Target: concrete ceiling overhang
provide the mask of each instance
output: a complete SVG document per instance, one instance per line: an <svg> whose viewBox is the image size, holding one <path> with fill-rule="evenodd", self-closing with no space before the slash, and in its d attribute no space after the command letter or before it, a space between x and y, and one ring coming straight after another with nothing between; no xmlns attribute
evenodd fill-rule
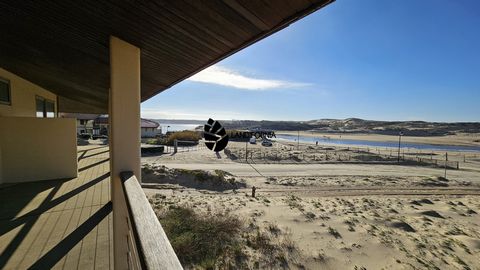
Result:
<svg viewBox="0 0 480 270"><path fill-rule="evenodd" d="M194 0L156 1L111 0L103 1L94 0L78 1L73 0L55 1L0 0L0 66L32 82L53 92L59 96L59 110L64 112L105 113L108 108L109 70L109 36L116 36L140 48L141 52L141 96L144 101L209 66L271 34L287 26L291 23L333 2L333 0L224 0L198 1Z"/></svg>

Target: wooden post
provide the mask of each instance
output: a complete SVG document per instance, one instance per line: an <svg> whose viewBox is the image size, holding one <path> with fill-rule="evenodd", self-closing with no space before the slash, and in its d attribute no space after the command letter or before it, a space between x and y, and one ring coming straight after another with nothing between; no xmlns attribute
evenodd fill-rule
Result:
<svg viewBox="0 0 480 270"><path fill-rule="evenodd" d="M447 176L447 164L448 158L448 154L446 151L445 160L445 164L444 169L445 167L444 177L446 180Z"/></svg>

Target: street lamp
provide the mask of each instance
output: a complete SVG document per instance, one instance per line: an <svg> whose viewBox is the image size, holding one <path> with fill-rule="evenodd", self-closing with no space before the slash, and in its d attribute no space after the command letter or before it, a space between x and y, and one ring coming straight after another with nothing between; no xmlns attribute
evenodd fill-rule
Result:
<svg viewBox="0 0 480 270"><path fill-rule="evenodd" d="M403 136L403 133L401 132L399 132L399 137L398 152L398 160L396 161L400 162L400 154L401 140L401 136Z"/></svg>

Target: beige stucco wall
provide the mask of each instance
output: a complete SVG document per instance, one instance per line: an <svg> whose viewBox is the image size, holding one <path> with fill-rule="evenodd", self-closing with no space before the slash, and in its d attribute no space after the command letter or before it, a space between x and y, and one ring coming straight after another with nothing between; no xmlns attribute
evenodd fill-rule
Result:
<svg viewBox="0 0 480 270"><path fill-rule="evenodd" d="M39 86L32 83L0 67L0 77L10 81L11 97L11 105L6 105L0 104L0 116L36 117L36 103L35 97L37 95L55 102L55 110L57 110L57 99L56 95Z"/></svg>
<svg viewBox="0 0 480 270"><path fill-rule="evenodd" d="M23 182L57 179L72 178L77 176L77 156L76 133L76 119L58 118L9 117L0 117L0 158L0 182L6 183Z"/></svg>

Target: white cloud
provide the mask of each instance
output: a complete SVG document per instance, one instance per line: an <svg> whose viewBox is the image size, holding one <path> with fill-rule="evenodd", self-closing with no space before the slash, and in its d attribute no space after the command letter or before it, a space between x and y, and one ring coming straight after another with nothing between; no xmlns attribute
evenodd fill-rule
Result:
<svg viewBox="0 0 480 270"><path fill-rule="evenodd" d="M218 120L244 119L255 120L260 120L264 119L263 115L254 114L243 112L216 110L213 112L206 110L194 108L181 110L165 108L161 109L151 108L141 108L141 117L148 119L180 119L203 120L208 120L208 118L212 118Z"/></svg>
<svg viewBox="0 0 480 270"><path fill-rule="evenodd" d="M231 69L218 66L211 66L187 79L189 81L213 84L247 90L270 90L286 88L295 88L308 86L312 84L279 80L261 79L251 77L239 73Z"/></svg>

